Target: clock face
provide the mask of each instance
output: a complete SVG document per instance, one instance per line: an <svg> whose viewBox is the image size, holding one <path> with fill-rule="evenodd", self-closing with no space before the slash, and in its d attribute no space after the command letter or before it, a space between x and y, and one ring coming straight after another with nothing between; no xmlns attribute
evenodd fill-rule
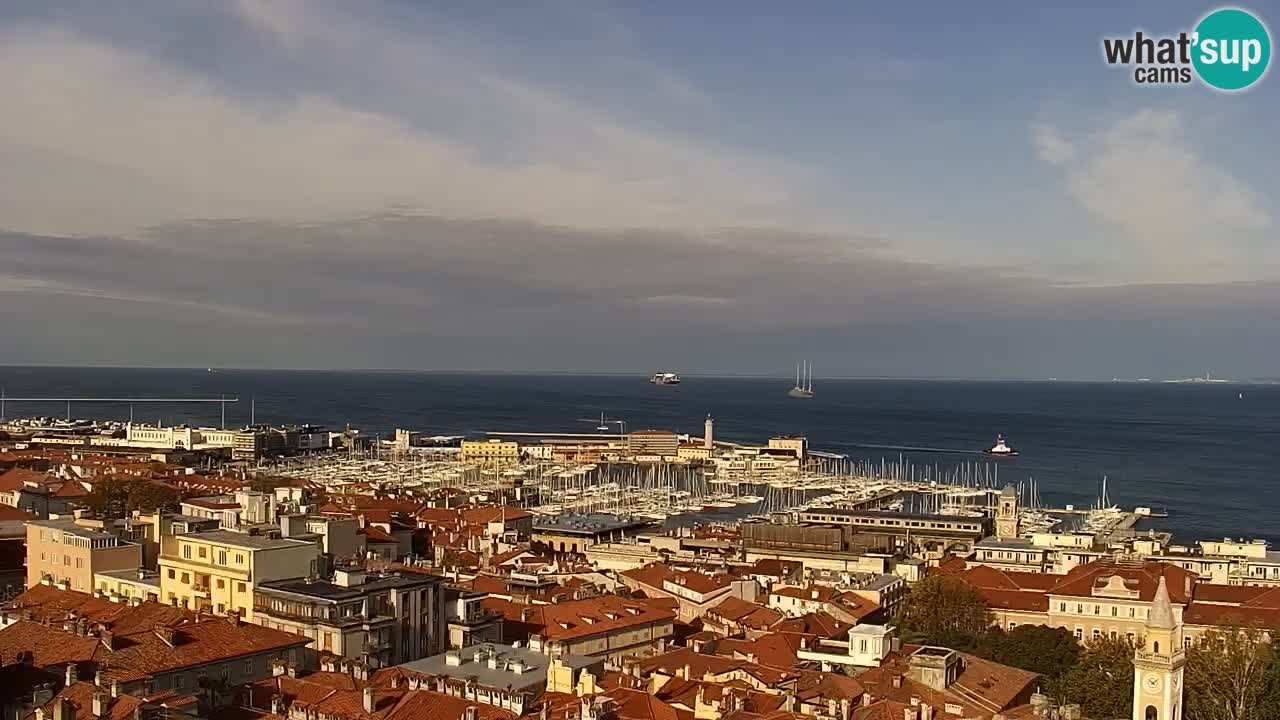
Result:
<svg viewBox="0 0 1280 720"><path fill-rule="evenodd" d="M1145 688L1148 693L1155 693L1159 691L1161 687L1161 678L1155 674L1150 673L1145 676Z"/></svg>

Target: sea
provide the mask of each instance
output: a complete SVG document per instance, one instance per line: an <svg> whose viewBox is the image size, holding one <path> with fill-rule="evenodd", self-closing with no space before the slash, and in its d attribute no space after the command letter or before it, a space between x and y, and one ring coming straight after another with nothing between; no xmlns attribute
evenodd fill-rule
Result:
<svg viewBox="0 0 1280 720"><path fill-rule="evenodd" d="M6 397L151 398L238 398L227 406L226 426L245 426L253 415L258 422L319 424L387 435L399 427L433 435L481 436L487 431L595 432L601 418L624 421L628 430L659 428L701 435L706 415L714 417L716 438L754 444L779 434L806 435L811 448L861 461L896 463L998 477L1001 483L1035 484L1043 505L1088 507L1098 499L1105 476L1108 499L1128 510L1141 505L1170 513L1153 526L1174 533L1174 542L1191 543L1199 539L1260 538L1280 544L1280 385L1213 383L897 380L818 380L812 400L788 398L793 378L737 378L686 376L678 386L654 386L645 376L544 374L536 375L369 371L286 371L207 369L0 367L0 387ZM74 417L172 424L217 425L224 422L218 405L74 402L69 410ZM7 417L65 416L66 403L4 402ZM981 452L1003 433L1019 456L994 460Z"/></svg>

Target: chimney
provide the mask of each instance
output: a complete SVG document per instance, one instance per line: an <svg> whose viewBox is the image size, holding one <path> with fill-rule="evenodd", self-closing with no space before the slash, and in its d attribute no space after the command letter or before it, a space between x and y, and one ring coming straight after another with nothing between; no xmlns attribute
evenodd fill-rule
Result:
<svg viewBox="0 0 1280 720"><path fill-rule="evenodd" d="M691 671L691 667L689 663L686 663L681 670L680 677L686 681L690 679Z"/></svg>
<svg viewBox="0 0 1280 720"><path fill-rule="evenodd" d="M291 678L297 678L297 669L296 664L292 662L288 662L285 669L287 676Z"/></svg>
<svg viewBox="0 0 1280 720"><path fill-rule="evenodd" d="M120 681L113 679L110 684L110 688L111 696L115 698L119 697L120 691Z"/></svg>
<svg viewBox="0 0 1280 720"><path fill-rule="evenodd" d="M93 682L95 686L99 688L105 688L105 676L103 670L100 668L95 671Z"/></svg>
<svg viewBox="0 0 1280 720"><path fill-rule="evenodd" d="M271 713L278 716L283 715L283 701L279 695L273 695L271 698L270 705Z"/></svg>
<svg viewBox="0 0 1280 720"><path fill-rule="evenodd" d="M477 720L478 716L478 708L474 706L468 706L464 711L464 720Z"/></svg>
<svg viewBox="0 0 1280 720"><path fill-rule="evenodd" d="M104 628L99 633L99 638L102 644L107 650L114 650L114 635L113 631Z"/></svg>
<svg viewBox="0 0 1280 720"><path fill-rule="evenodd" d="M59 697L53 700L53 720L73 720L74 714L74 710L69 705L69 701L65 698Z"/></svg>
<svg viewBox="0 0 1280 720"><path fill-rule="evenodd" d="M867 707L871 705L874 701L873 695L868 691L864 691L862 698L862 706Z"/></svg>
<svg viewBox="0 0 1280 720"><path fill-rule="evenodd" d="M917 720L918 716L917 710L913 707L907 707L903 709L904 720Z"/></svg>
<svg viewBox="0 0 1280 720"><path fill-rule="evenodd" d="M900 688L902 684L902 676L895 674L892 679L892 687L896 688Z"/></svg>
<svg viewBox="0 0 1280 720"><path fill-rule="evenodd" d="M374 689L371 687L365 687L362 692L363 708L365 712L371 714L374 712L375 706Z"/></svg>
<svg viewBox="0 0 1280 720"><path fill-rule="evenodd" d="M922 706L921 713L921 720L933 720L933 715L934 709L932 705L926 704Z"/></svg>
<svg viewBox="0 0 1280 720"><path fill-rule="evenodd" d="M95 717L100 718L107 714L107 711L110 704L110 698L107 694L99 692L94 692L92 699L92 712Z"/></svg>
<svg viewBox="0 0 1280 720"><path fill-rule="evenodd" d="M271 663L272 676L282 676L286 673L285 661L277 658L272 660Z"/></svg>
<svg viewBox="0 0 1280 720"><path fill-rule="evenodd" d="M68 664L65 669L65 677L64 686L68 687L75 684L78 680L78 668L75 662Z"/></svg>

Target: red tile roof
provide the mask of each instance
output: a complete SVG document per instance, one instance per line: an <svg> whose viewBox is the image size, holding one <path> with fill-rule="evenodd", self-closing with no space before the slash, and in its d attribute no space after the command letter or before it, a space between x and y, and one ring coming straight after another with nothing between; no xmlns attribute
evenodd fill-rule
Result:
<svg viewBox="0 0 1280 720"><path fill-rule="evenodd" d="M5 657L12 658L16 653L33 652L33 667L46 668L52 666L94 661L109 654L98 638L80 635L34 622L22 620L15 622L0 630L0 648L4 648Z"/></svg>
<svg viewBox="0 0 1280 720"><path fill-rule="evenodd" d="M309 638L282 631L221 618L209 618L170 628L167 632L159 629L115 636L113 644L116 649L108 657L107 676L127 682L164 672L238 659L247 656L301 647L309 643ZM172 646L162 636L170 633L174 636Z"/></svg>
<svg viewBox="0 0 1280 720"><path fill-rule="evenodd" d="M36 584L12 600L9 607L34 621L59 624L72 615L85 619L89 626L103 625L117 634L148 630L157 625L176 625L196 620L195 614L180 607L147 602L134 606L124 603L117 603L105 598L96 598L89 594Z"/></svg>
<svg viewBox="0 0 1280 720"><path fill-rule="evenodd" d="M142 699L126 694L113 698L106 692L107 708L105 714L98 716L93 714L93 695L104 691L92 683L86 682L78 682L64 688L49 702L44 705L44 717L49 718L55 717L53 709L55 703L64 700L70 704L71 713L63 716L68 720L133 720L135 711L144 703Z"/></svg>
<svg viewBox="0 0 1280 720"><path fill-rule="evenodd" d="M733 597L729 597L707 612L708 614L721 617L727 621L758 630L768 629L784 619L782 613L762 605Z"/></svg>

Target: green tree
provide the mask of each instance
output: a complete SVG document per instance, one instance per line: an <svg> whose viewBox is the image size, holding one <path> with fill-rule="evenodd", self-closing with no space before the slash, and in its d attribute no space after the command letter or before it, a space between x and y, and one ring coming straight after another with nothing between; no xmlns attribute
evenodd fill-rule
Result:
<svg viewBox="0 0 1280 720"><path fill-rule="evenodd" d="M249 483L251 489L260 492L272 492L278 487L284 487L292 485L292 480L286 477L266 474L258 474Z"/></svg>
<svg viewBox="0 0 1280 720"><path fill-rule="evenodd" d="M1059 697L1064 703L1080 704L1086 717L1111 718L1126 718L1132 716L1133 670L1134 647L1128 639L1101 636L1086 643L1076 663L1063 676L1059 685Z"/></svg>
<svg viewBox="0 0 1280 720"><path fill-rule="evenodd" d="M1267 696L1278 690L1271 685L1276 673L1274 648L1266 635L1258 628L1230 624L1209 631L1188 650L1185 675L1186 720L1270 720L1278 715L1274 702L1268 703Z"/></svg>
<svg viewBox="0 0 1280 720"><path fill-rule="evenodd" d="M127 497L127 510L138 510L143 512L166 511L176 511L179 506L180 494L177 489L161 483L150 481L136 481L130 485Z"/></svg>
<svg viewBox="0 0 1280 720"><path fill-rule="evenodd" d="M1280 720L1280 637L1280 633L1273 631L1272 636L1276 638L1271 643L1271 653L1272 661L1265 673L1265 678L1260 717L1264 720Z"/></svg>
<svg viewBox="0 0 1280 720"><path fill-rule="evenodd" d="M1054 688L1066 674L1077 662L1081 653L1081 646L1072 633L1063 628L1051 628L1044 625L1021 625L1007 632L995 627L982 637L975 652L979 656L1003 664L1037 673L1043 676L1049 688Z"/></svg>
<svg viewBox="0 0 1280 720"><path fill-rule="evenodd" d="M93 488L82 500L83 504L99 518L110 519L121 518L125 516L128 507L129 483L113 477L104 477L93 482Z"/></svg>
<svg viewBox="0 0 1280 720"><path fill-rule="evenodd" d="M973 649L984 634L990 629L992 617L984 598L977 590L959 578L948 576L930 576L916 583L897 614L896 621L903 638L912 641L964 650Z"/></svg>

